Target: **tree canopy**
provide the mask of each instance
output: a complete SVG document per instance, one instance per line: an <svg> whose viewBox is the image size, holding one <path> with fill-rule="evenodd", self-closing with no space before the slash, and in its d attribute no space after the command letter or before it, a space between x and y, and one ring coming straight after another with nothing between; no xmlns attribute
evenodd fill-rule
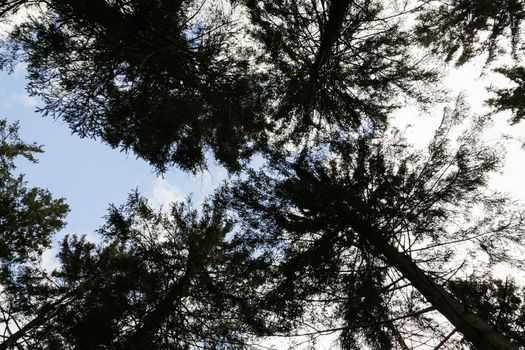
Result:
<svg viewBox="0 0 525 350"><path fill-rule="evenodd" d="M501 262L522 270L524 214L520 206L488 187L488 177L500 169L505 148L486 142L483 134L498 111L510 110L513 124L524 118L524 82L522 26L525 4L522 0L399 1L359 0L202 1L194 0L8 0L0 3L0 16L6 20L23 10L28 13L12 26L1 45L0 66L6 70L21 62L27 63L29 93L42 99L41 113L64 120L81 137L93 137L145 159L160 173L176 166L195 173L215 159L229 171L230 178L198 211L188 202L175 203L166 211L156 211L135 191L122 207L111 206L97 244L78 236L67 236L61 243L58 268L50 273L34 265L53 232L62 228L66 206L41 190L26 190L22 178L12 177L14 155L30 156L39 148L19 143L15 129L0 124L7 144L0 149L6 190L0 221L8 227L0 247L0 258L5 267L5 302L20 306L4 322L8 330L0 349L226 349L264 346L265 337L305 337L312 341L324 334L337 334L342 349L525 349L525 294L518 281L496 279L489 271ZM507 76L514 85L492 88L488 114L472 116L461 97L449 104L425 150L415 149L392 124L393 112L409 105L424 109L445 101L440 70L448 64L463 65L480 56L488 68ZM254 154L262 158L262 168L251 163Z"/></svg>
<svg viewBox="0 0 525 350"><path fill-rule="evenodd" d="M40 297L32 294L39 287L33 284L41 278L38 269L32 267L38 267L43 251L51 246L51 239L54 234L65 226L65 217L69 209L63 199L54 199L46 189L28 187L22 175L15 175L15 161L17 157L22 157L32 162L36 162L35 153L41 152L41 148L34 144L25 143L18 137L18 125L8 125L5 120L0 120L0 275L0 311L4 335L9 334L9 328L21 313L32 312L34 299Z"/></svg>
<svg viewBox="0 0 525 350"><path fill-rule="evenodd" d="M155 212L144 198L133 192L125 206L109 208L106 224L99 230L103 240L98 246L79 236L68 236L63 240L58 255L61 265L42 281L42 290L49 294L48 299L28 323L5 341L0 347L5 348L23 345L31 349L90 349L104 347L115 349L141 349L242 348L256 329L258 311L252 305L257 299L256 288L263 275L267 262L263 257L250 259L250 253L240 243L225 239L232 227L219 205L205 204L200 214L188 203L174 204L168 212ZM30 291L28 297L39 297L38 291Z"/></svg>
<svg viewBox="0 0 525 350"><path fill-rule="evenodd" d="M4 68L17 61L28 62L29 91L44 100L43 113L63 119L81 136L98 137L113 146L131 150L161 171L174 164L186 170L194 170L206 165L205 154L209 149L220 163L233 170L255 150L266 147L268 137L284 136L284 142L301 142L321 129L345 130L370 122L384 124L388 111L399 105L396 96L409 96L419 100L428 99L421 84L435 79L435 73L409 52L414 41L395 21L381 20L383 5L376 1L357 3L335 0L331 9L326 2L235 2L231 6L219 1L98 1L27 1L35 15L14 28L5 42L3 56ZM16 1L4 5L7 11L27 2ZM240 18L245 11L251 23L243 25Z"/></svg>
<svg viewBox="0 0 525 350"><path fill-rule="evenodd" d="M460 102L455 108L447 112L426 152L415 152L397 135L365 133L343 143L338 156L301 154L298 158L271 163L271 169L251 173L250 177L233 186L230 200L246 225L251 239L262 241L278 241L282 257L282 283L279 289L283 298L304 307L304 300L316 299L336 310L333 318L340 317L344 327L340 327L345 348L356 348L356 334L365 336L371 348L384 349L391 348L395 333L409 334L419 327L431 332L429 337L443 336L433 323L415 318L410 324L403 321L394 334L384 323L415 313L437 311L451 321L455 328L479 349L513 348L508 344L487 338L497 335L486 325L481 326L444 286L456 283L454 275L473 265L481 266L484 254L488 266L504 261L509 263L508 249L514 245L522 246L522 214L520 210L513 210L510 202L503 197L486 191L486 176L498 166L499 158L497 149L480 144L481 120L476 120L458 137L456 146L451 147L448 133L463 119L464 107Z"/></svg>

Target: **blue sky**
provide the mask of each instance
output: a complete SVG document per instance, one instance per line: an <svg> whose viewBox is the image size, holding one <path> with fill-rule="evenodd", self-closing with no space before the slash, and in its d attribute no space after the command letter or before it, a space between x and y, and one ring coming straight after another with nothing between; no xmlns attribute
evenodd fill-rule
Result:
<svg viewBox="0 0 525 350"><path fill-rule="evenodd" d="M125 201L129 192L137 188L157 206L164 205L173 200L179 200L193 193L194 202L199 203L203 197L222 181L225 173L219 169L194 176L172 169L162 177L158 177L147 163L134 156L109 147L96 140L80 138L71 134L67 125L63 121L41 116L35 112L39 100L28 96L25 90L25 71L21 66L11 75L0 71L0 118L4 118L11 122L19 121L21 138L27 142L35 142L43 146L45 153L38 155L39 164L32 164L22 159L17 162L18 171L26 175L26 180L30 186L36 186L49 189L57 197L64 197L72 210L67 218L68 226L62 233L91 234L101 225L109 203L120 204Z"/></svg>

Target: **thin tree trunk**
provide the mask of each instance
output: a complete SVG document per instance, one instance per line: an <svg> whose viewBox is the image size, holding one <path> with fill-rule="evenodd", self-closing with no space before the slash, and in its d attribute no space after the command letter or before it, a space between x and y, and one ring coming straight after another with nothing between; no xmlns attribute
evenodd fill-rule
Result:
<svg viewBox="0 0 525 350"><path fill-rule="evenodd" d="M434 349L434 350L438 350L441 349L442 345L443 347L449 339L455 334L456 330L455 329L449 333Z"/></svg>
<svg viewBox="0 0 525 350"><path fill-rule="evenodd" d="M36 317L8 337L5 341L0 344L0 350L5 350L15 347L20 339L26 336L34 329L42 326L56 315L61 309L69 304L79 296L78 289L77 289L73 290L51 304L44 306Z"/></svg>
<svg viewBox="0 0 525 350"><path fill-rule="evenodd" d="M387 327L391 332L402 350L410 350L401 334L395 325L392 321L391 321L386 324Z"/></svg>
<svg viewBox="0 0 525 350"><path fill-rule="evenodd" d="M401 273L423 296L431 305L451 322L459 332L479 350L518 350L517 346L514 345L508 340L493 330L493 329L488 323L477 315L467 310L463 304L450 293L437 283L418 267L416 263L407 255L398 251L395 247L388 243L386 238L375 229L361 222L355 228L361 238L366 242L376 249L376 251L387 259L389 263Z"/></svg>

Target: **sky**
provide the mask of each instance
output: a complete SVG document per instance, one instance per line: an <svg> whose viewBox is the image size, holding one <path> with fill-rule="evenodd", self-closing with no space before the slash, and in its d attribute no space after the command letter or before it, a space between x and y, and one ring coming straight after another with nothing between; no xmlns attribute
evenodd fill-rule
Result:
<svg viewBox="0 0 525 350"><path fill-rule="evenodd" d="M509 86L509 81L500 74L493 73L491 69L505 64L505 62L496 62L493 67L484 69L485 60L482 56L473 62L460 67L447 67L444 72L446 76L442 84L448 91L449 101L438 105L426 114L413 108L406 108L394 113L393 124L404 131L407 138L417 147L426 147L435 129L439 124L441 116L446 105L451 106L452 102L457 96L462 95L469 106L471 115L484 115L492 109L484 102L493 95L487 88L492 87L500 88ZM507 122L511 117L511 112L501 112L492 117L492 125L485 135L485 142L489 145L494 145L503 142L506 153L504 164L500 172L492 175L489 184L490 188L504 193L518 202L525 204L525 123L511 125Z"/></svg>

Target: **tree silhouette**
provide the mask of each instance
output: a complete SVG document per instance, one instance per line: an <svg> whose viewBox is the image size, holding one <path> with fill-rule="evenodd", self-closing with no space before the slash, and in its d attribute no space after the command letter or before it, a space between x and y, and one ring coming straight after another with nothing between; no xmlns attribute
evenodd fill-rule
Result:
<svg viewBox="0 0 525 350"><path fill-rule="evenodd" d="M442 349L464 346L495 350L523 348L522 291L512 283L471 271L473 266L485 272L499 262L518 265L508 248L523 249L523 215L507 198L487 190L487 177L499 167L502 153L482 142L487 118L475 118L468 126L466 108L460 99L445 115L426 151L416 151L390 124L391 112L409 103L424 107L441 100L436 62L462 64L485 53L487 65L497 61L508 39L514 59L520 58L520 31L524 4L517 0L415 1L403 9L379 0L198 1L194 0L8 0L0 3L0 16L6 18L26 8L30 14L12 27L2 46L0 66L7 70L20 61L28 64L28 91L43 100L42 113L65 120L79 136L99 138L113 147L132 151L162 172L173 166L194 172L204 168L213 157L238 179L218 191L199 213L186 204L176 204L167 212L156 212L136 193L124 207L111 209L99 245L78 237L65 238L59 255L60 267L51 275L30 266L14 281L7 300L24 300L18 331L10 333L0 348L78 349L146 349L245 348L254 337L303 335L310 336L338 332L342 348L407 349L423 342ZM498 110L511 109L516 123L523 117L523 69L519 66L498 68L519 86L496 90L489 103ZM253 154L262 155L268 168L249 169ZM39 249L46 241L29 233L20 236ZM11 258L25 263L29 256L16 251ZM455 139L452 134L466 125L465 131Z"/></svg>
<svg viewBox="0 0 525 350"><path fill-rule="evenodd" d="M422 101L429 99L428 82L435 81L435 74L409 53L412 41L396 22L380 20L382 6L377 2L361 2L333 1L333 8L324 2L287 1L281 2L241 2L228 13L223 2L134 0L130 1L12 1L3 6L4 12L23 3L34 4L35 17L16 26L5 43L2 58L4 68L20 60L28 63L30 93L41 97L44 103L43 113L65 120L79 136L98 137L113 146L133 151L161 171L174 164L188 171L205 167L205 151L211 151L219 162L232 170L238 170L241 163L255 151L266 146L268 136L273 142L279 135L283 143L297 142L334 128L345 130L369 122L384 124L388 111L398 106L396 96L409 96ZM248 11L250 25L242 26L236 12Z"/></svg>
<svg viewBox="0 0 525 350"><path fill-rule="evenodd" d="M13 55L6 53L3 61L15 60L18 52L27 63L31 82L28 87L30 92L41 97L46 105L41 112L66 120L73 131L82 136L99 137L112 146L134 151L160 170L167 165L177 164L184 169L194 170L204 166L204 151L211 150L222 164L235 169L257 141L257 134L267 125L260 112L264 109L260 102L266 92L259 89L258 78L251 73L246 59L240 49L233 56L235 33L230 18L219 10L202 8L198 1L142 1L112 2L98 1L67 1L37 2L32 11L41 12L34 19L20 24L10 33L15 41L7 41Z"/></svg>
<svg viewBox="0 0 525 350"><path fill-rule="evenodd" d="M416 327L430 333L429 338L440 339L431 325L420 319L421 313L436 311L443 315L464 338L478 349L517 349L515 345L494 328L494 320L478 314L452 292L463 284L455 275L473 264L482 266L481 256L485 257L489 265L512 261L508 254L511 246L523 249L522 232L522 213L513 209L508 200L486 190L487 175L498 168L499 156L497 149L480 144L480 136L484 122L478 118L452 145L448 135L464 120L465 110L461 102L454 109L447 111L426 153L415 152L400 136L365 132L334 146L330 152L322 154L308 150L291 159L275 158L270 164L271 170L252 172L249 178L238 182L227 197L251 234L250 239L267 243L271 250L279 249L279 264L283 279L268 296L289 301L289 316L301 320L295 310L307 310L308 300L320 300L328 310L335 308L340 324L325 331L341 331L343 348L357 348L359 336L364 336L369 347L389 350L400 332L407 335ZM408 325L394 321L411 318ZM505 327L516 327L511 322Z"/></svg>
<svg viewBox="0 0 525 350"><path fill-rule="evenodd" d="M47 298L48 289L39 287L38 282L43 278L36 267L39 263L43 251L51 246L51 236L65 226L64 219L69 209L62 199L53 199L48 191L38 188L28 187L22 175L15 175L15 160L20 157L36 163L35 153L42 152L41 148L34 144L27 144L18 137L18 124L8 125L5 120L0 120L0 289L0 314L4 339L10 336L11 327L16 327L17 320L20 315L34 312L34 303L38 302L39 297Z"/></svg>
<svg viewBox="0 0 525 350"><path fill-rule="evenodd" d="M431 1L420 9L417 33L422 44L431 47L434 52L440 55L444 55L447 61L455 60L458 65L463 64L479 55L486 54L488 62L496 60L504 46L510 46L514 56L518 57L523 53L520 45L524 41L521 37L522 23L525 18L524 8L525 4L520 0L497 0L493 1L479 0L459 0L449 3L442 3L435 1Z"/></svg>
<svg viewBox="0 0 525 350"><path fill-rule="evenodd" d="M103 240L98 246L77 235L64 238L58 256L61 266L48 276L48 287L57 300L45 299L35 290L29 291L31 299L41 297L40 308L33 318L0 345L1 349L17 348L38 349L90 349L102 347L113 349L182 349L205 348L219 349L248 347L250 338L257 334L267 332L270 326L280 330L284 327L261 319L265 309L258 307L258 287L264 279L268 261L265 256L253 257L241 241L226 239L233 225L224 215L224 209L213 203L205 204L200 214L187 203L173 204L167 212L159 212L152 209L144 198L134 192L124 206L111 208L107 216L107 223L99 230Z"/></svg>

